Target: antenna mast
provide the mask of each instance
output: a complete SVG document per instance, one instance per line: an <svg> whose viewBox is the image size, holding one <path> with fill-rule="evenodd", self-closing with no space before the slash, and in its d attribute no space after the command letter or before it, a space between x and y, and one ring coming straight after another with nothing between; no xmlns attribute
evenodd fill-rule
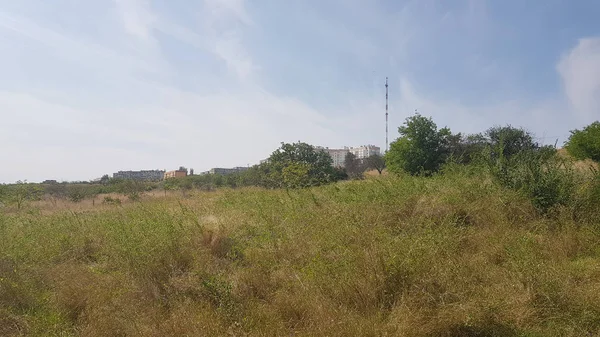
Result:
<svg viewBox="0 0 600 337"><path fill-rule="evenodd" d="M386 89L386 103L385 107L386 111L385 115L386 123L386 154L388 150L388 77L386 77L385 87Z"/></svg>

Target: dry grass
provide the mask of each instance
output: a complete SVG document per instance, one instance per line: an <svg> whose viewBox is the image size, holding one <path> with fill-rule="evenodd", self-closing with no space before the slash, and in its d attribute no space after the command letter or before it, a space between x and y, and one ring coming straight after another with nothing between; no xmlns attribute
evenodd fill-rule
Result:
<svg viewBox="0 0 600 337"><path fill-rule="evenodd" d="M528 200L485 179L455 172L440 178L374 177L366 180L295 191L250 188L194 193L186 199L179 194L147 196L140 202L125 202L120 206L95 204L35 205L45 211L25 210L0 214L0 335L111 336L428 336L600 336L600 224L577 222L571 209L557 209L551 217L539 215Z"/></svg>

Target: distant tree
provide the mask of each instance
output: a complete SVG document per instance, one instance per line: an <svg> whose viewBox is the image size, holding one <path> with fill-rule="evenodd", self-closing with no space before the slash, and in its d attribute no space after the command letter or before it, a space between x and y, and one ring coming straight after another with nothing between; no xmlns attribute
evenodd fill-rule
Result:
<svg viewBox="0 0 600 337"><path fill-rule="evenodd" d="M570 154L577 159L583 160L584 159L590 159L596 162L600 162L600 121L596 121L580 130L577 129L570 131L571 135L565 144L565 147Z"/></svg>
<svg viewBox="0 0 600 337"><path fill-rule="evenodd" d="M489 129L484 133L484 138L490 148L494 158L503 157L507 159L515 155L524 151L533 150L539 148L538 144L534 142L532 134L521 128L516 128L509 125L505 126L496 126Z"/></svg>
<svg viewBox="0 0 600 337"><path fill-rule="evenodd" d="M31 201L38 200L42 197L43 193L43 189L36 184L29 183L26 181L19 181L14 184L7 186L4 192L4 198L5 202L16 205L17 209L21 209L25 204L26 202Z"/></svg>
<svg viewBox="0 0 600 337"><path fill-rule="evenodd" d="M124 180L120 182L118 190L121 193L127 196L130 200L134 201L138 201L145 190L145 186L142 182L134 180Z"/></svg>
<svg viewBox="0 0 600 337"><path fill-rule="evenodd" d="M63 183L59 184L51 184L46 186L45 188L45 192L48 196L49 197L52 204L56 205L57 200L65 198L67 195L67 185Z"/></svg>
<svg viewBox="0 0 600 337"><path fill-rule="evenodd" d="M183 197L187 197L189 192L193 189L194 186L192 180L188 179L180 179L179 185L179 189L181 190Z"/></svg>
<svg viewBox="0 0 600 337"><path fill-rule="evenodd" d="M386 165L391 172L398 173L404 171L414 175L419 174L429 175L438 171L441 166L446 160L448 153L447 143L451 133L448 128L443 128L439 130L431 118L422 117L419 113L407 118L403 126L398 127L401 137L390 144L390 149L386 154Z"/></svg>
<svg viewBox="0 0 600 337"><path fill-rule="evenodd" d="M76 202L75 203L79 202L83 200L87 197L87 188L84 186L80 184L69 184L66 190L68 199L72 202Z"/></svg>
<svg viewBox="0 0 600 337"><path fill-rule="evenodd" d="M110 178L108 174L103 175L100 179L100 183L104 185L108 184L110 180Z"/></svg>
<svg viewBox="0 0 600 337"><path fill-rule="evenodd" d="M366 159L366 167L370 169L374 169L378 171L379 174L382 174L382 172L385 168L385 161L382 155L374 154L372 155Z"/></svg>
<svg viewBox="0 0 600 337"><path fill-rule="evenodd" d="M284 187L306 187L319 185L335 181L337 174L335 170L332 166L332 160L329 154L324 151L318 150L306 143L299 142L297 143L282 143L280 148L274 151L262 168L268 176L263 182L270 186L274 185ZM307 170L304 176L299 174ZM286 171L286 176L283 175Z"/></svg>
<svg viewBox="0 0 600 337"><path fill-rule="evenodd" d="M345 157L344 166L347 173L350 178L354 179L358 179L362 177L364 172L364 168L361 160L356 157L352 152L348 152Z"/></svg>

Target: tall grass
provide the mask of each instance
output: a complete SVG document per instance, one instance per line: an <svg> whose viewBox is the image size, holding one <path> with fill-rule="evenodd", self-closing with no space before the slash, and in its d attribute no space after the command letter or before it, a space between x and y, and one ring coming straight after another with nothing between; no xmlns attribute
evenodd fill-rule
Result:
<svg viewBox="0 0 600 337"><path fill-rule="evenodd" d="M574 186L570 199L543 212L527 192L505 186L492 175L473 167L450 167L441 175L429 178L385 176L301 190L266 190L255 188L198 192L182 200L175 195L116 206L104 205L101 211L63 211L47 214L26 210L0 215L0 335L89 336L213 336L230 335L253 336L589 336L600 335L600 206L600 178L588 179Z"/></svg>

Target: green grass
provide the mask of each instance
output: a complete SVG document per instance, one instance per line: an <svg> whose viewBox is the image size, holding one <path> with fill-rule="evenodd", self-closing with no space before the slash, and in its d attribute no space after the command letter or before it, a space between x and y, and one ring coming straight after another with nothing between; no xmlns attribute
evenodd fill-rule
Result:
<svg viewBox="0 0 600 337"><path fill-rule="evenodd" d="M265 190L254 188L195 193L183 200L173 196L119 206L105 205L77 213L62 211L44 215L32 209L0 215L0 335L77 336L289 336L600 336L600 223L584 220L570 207L560 207L542 216L527 198L516 192L503 188L484 176L461 171L431 178L388 177L349 182L302 190Z"/></svg>

